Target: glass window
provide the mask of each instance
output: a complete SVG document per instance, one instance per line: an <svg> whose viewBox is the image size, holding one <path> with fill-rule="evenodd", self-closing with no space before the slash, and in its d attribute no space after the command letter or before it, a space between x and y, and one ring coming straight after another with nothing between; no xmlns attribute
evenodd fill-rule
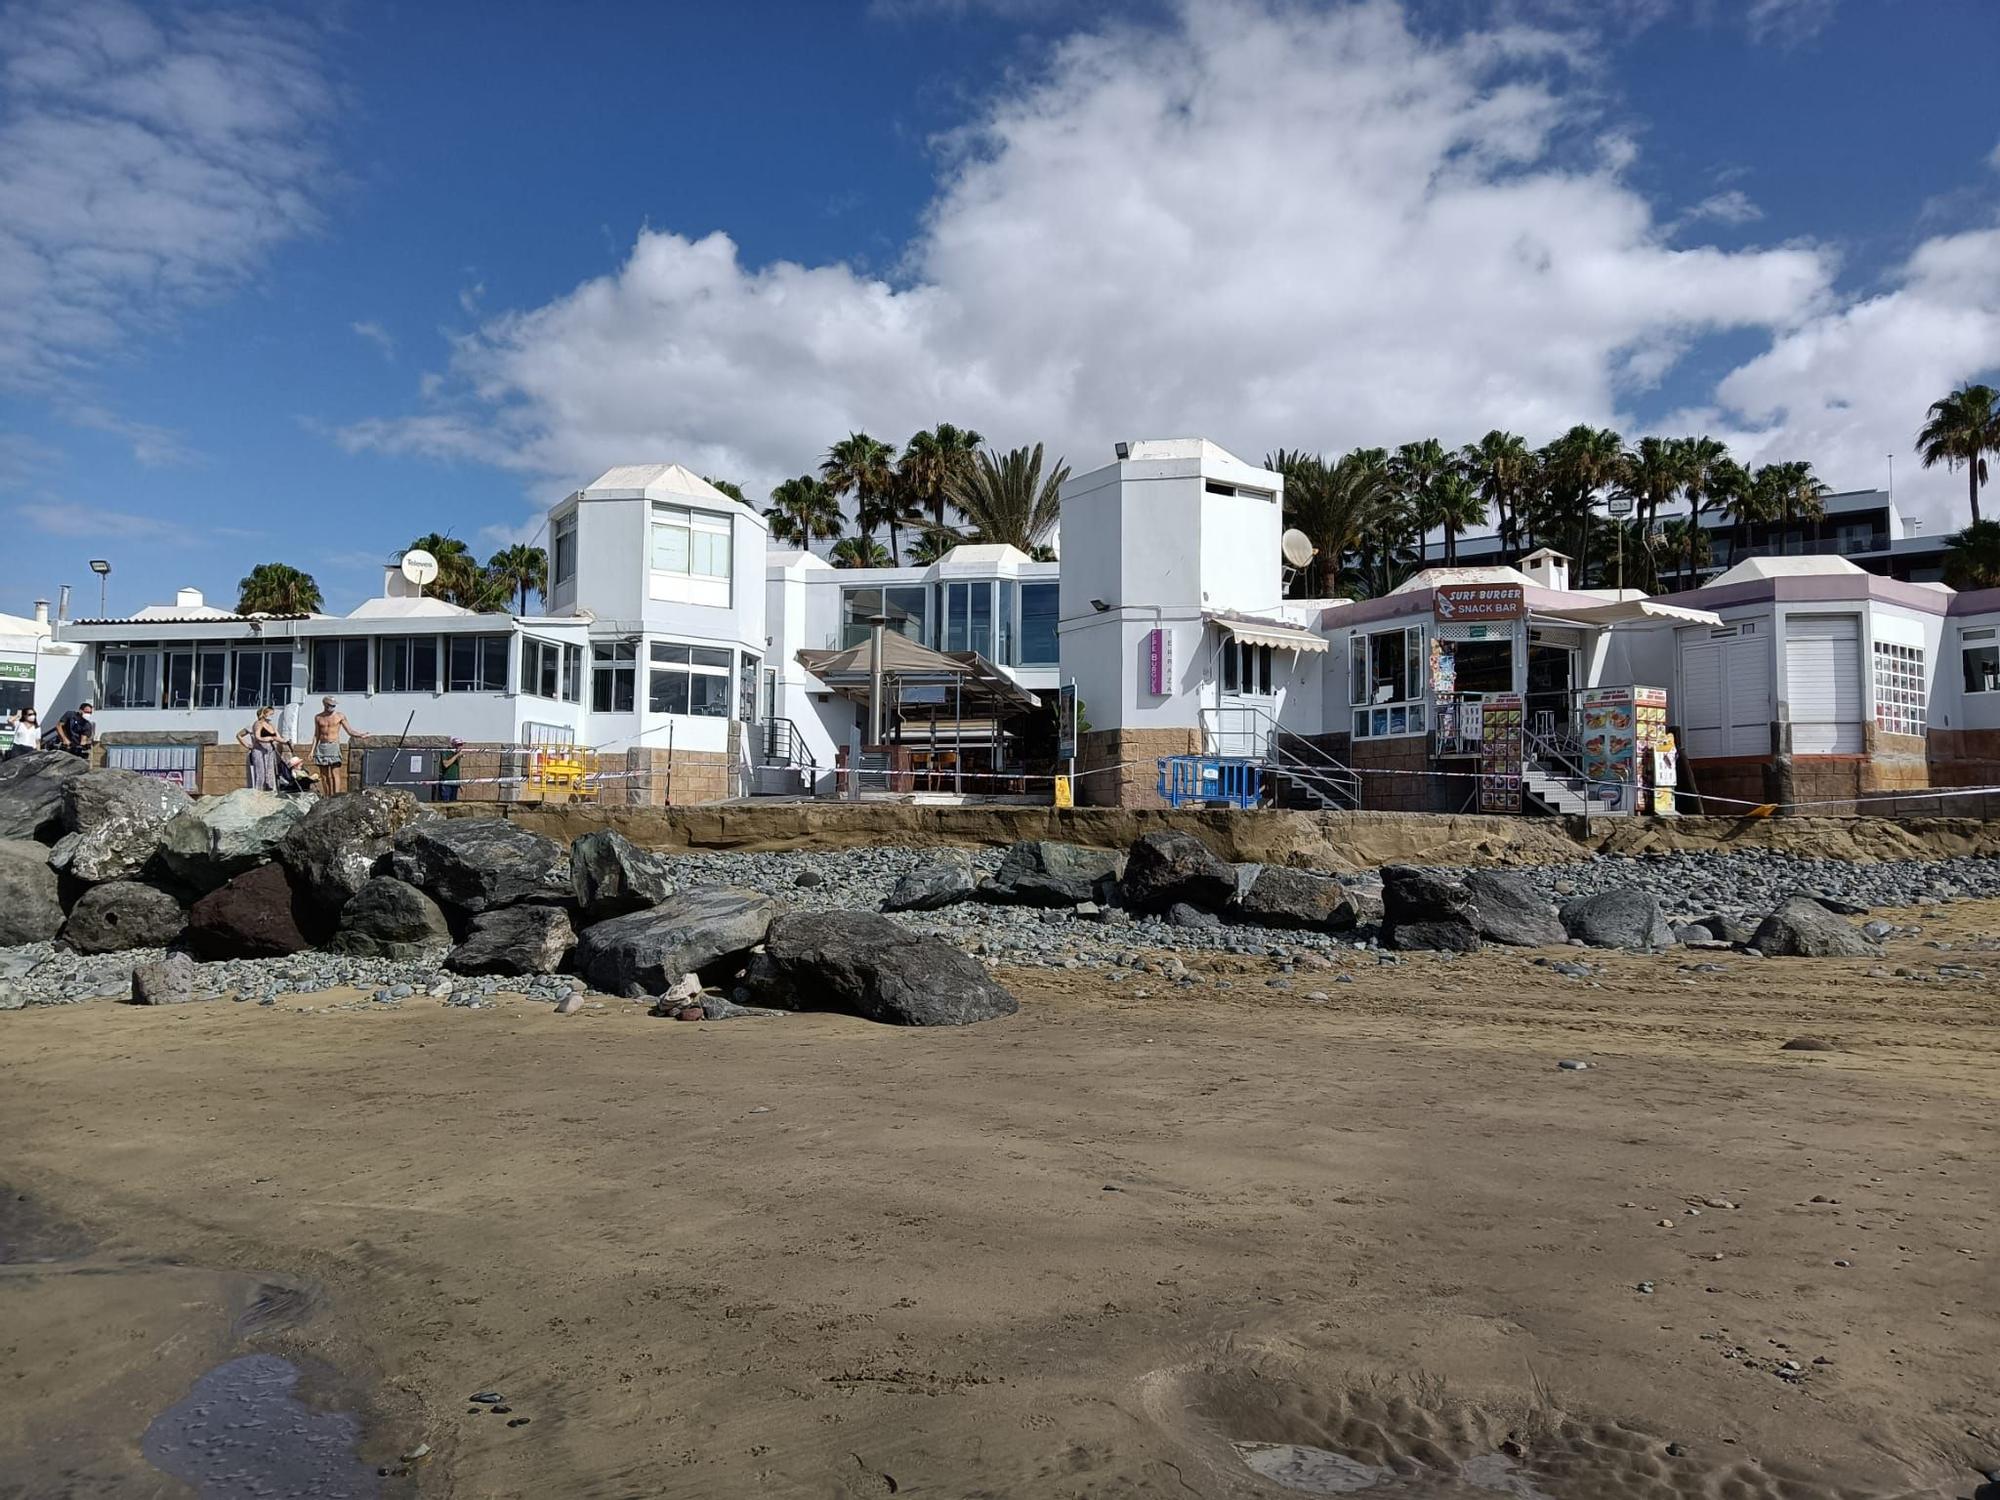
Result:
<svg viewBox="0 0 2000 1500"><path fill-rule="evenodd" d="M1964 647L1962 654L1962 665L1964 677L1964 692L1969 694L2000 692L2000 643Z"/></svg>
<svg viewBox="0 0 2000 1500"><path fill-rule="evenodd" d="M740 659L738 678L738 701L737 717L746 722L757 720L757 700L760 660L757 656L746 653Z"/></svg>
<svg viewBox="0 0 2000 1500"><path fill-rule="evenodd" d="M579 645L569 644L564 646L562 700L569 702L581 702L581 691L583 648Z"/></svg>
<svg viewBox="0 0 2000 1500"><path fill-rule="evenodd" d="M556 521L553 536L553 585L558 586L573 580L576 570L577 513L573 510Z"/></svg>
<svg viewBox="0 0 2000 1500"><path fill-rule="evenodd" d="M1054 665L1058 662L1058 607L1059 585L1051 581L1020 584L1020 610L1018 664L1023 666Z"/></svg>
<svg viewBox="0 0 2000 1500"><path fill-rule="evenodd" d="M650 662L648 704L650 712L728 718L730 711L731 652L726 648L698 647L669 642L653 642L649 648Z"/></svg>
<svg viewBox="0 0 2000 1500"><path fill-rule="evenodd" d="M1423 663L1424 633L1421 627L1413 626L1350 637L1350 700L1354 707L1422 703L1426 696ZM1427 715L1422 712L1392 713L1378 707L1371 712L1356 712L1353 731L1357 737L1422 732Z"/></svg>
<svg viewBox="0 0 2000 1500"><path fill-rule="evenodd" d="M149 708L157 706L159 699L158 679L159 657L155 651L105 651L101 658L101 706L108 708Z"/></svg>
<svg viewBox="0 0 2000 1500"><path fill-rule="evenodd" d="M364 693L368 690L368 643L364 638L318 640L311 645L311 667L312 691L319 694Z"/></svg>
<svg viewBox="0 0 2000 1500"><path fill-rule="evenodd" d="M975 652L989 659L993 659L994 595L995 583L989 580L955 582L944 585L944 650L951 652Z"/></svg>
<svg viewBox="0 0 2000 1500"><path fill-rule="evenodd" d="M222 707L225 703L227 691L228 662L226 653L219 651L204 651L197 654L194 686L196 706L206 708ZM288 681L290 657L287 652Z"/></svg>
<svg viewBox="0 0 2000 1500"><path fill-rule="evenodd" d="M1925 734L1927 686L1924 649L1877 640L1873 646L1876 727L1880 730L1909 735Z"/></svg>
<svg viewBox="0 0 2000 1500"><path fill-rule="evenodd" d="M652 511L650 562L652 570L722 580L731 577L732 518L728 515L655 504Z"/></svg>
<svg viewBox="0 0 2000 1500"><path fill-rule="evenodd" d="M555 700L559 694L561 675L562 647L533 638L524 638L522 644L522 666L520 691L524 694Z"/></svg>
<svg viewBox="0 0 2000 1500"><path fill-rule="evenodd" d="M843 589L841 648L846 649L865 643L870 633L869 619L876 614L885 614L891 622L887 628L928 645L929 589L923 585L892 585L885 587L858 587Z"/></svg>
<svg viewBox="0 0 2000 1500"><path fill-rule="evenodd" d="M236 656L236 693L229 701L238 708L278 708L292 701L292 653L288 647L281 651L237 651Z"/></svg>
<svg viewBox="0 0 2000 1500"><path fill-rule="evenodd" d="M635 704L637 642L613 642L592 645L592 709L598 712L632 712Z"/></svg>
<svg viewBox="0 0 2000 1500"><path fill-rule="evenodd" d="M448 689L452 691L482 691L503 692L507 691L509 636L462 636L452 638L449 649Z"/></svg>
<svg viewBox="0 0 2000 1500"><path fill-rule="evenodd" d="M996 584L998 611L998 622L995 640L996 650L992 660L1001 663L1014 662L1016 649L1014 620L1016 585L1004 580Z"/></svg>
<svg viewBox="0 0 2000 1500"><path fill-rule="evenodd" d="M433 636L381 637L378 653L377 690L381 692L437 692L439 683L437 638Z"/></svg>

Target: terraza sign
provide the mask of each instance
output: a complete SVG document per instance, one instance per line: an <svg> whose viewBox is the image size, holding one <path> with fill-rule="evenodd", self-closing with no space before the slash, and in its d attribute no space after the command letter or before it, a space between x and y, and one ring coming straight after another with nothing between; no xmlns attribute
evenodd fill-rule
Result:
<svg viewBox="0 0 2000 1500"><path fill-rule="evenodd" d="M1520 585L1492 584L1439 585L1433 592L1433 610L1437 621L1456 623L1513 620L1523 615L1523 593Z"/></svg>

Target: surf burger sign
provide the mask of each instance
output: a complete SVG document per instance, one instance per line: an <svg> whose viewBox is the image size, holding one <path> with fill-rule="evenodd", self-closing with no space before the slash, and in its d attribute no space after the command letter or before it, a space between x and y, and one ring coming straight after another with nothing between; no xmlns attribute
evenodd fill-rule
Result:
<svg viewBox="0 0 2000 1500"><path fill-rule="evenodd" d="M1484 623L1521 619L1524 612L1523 590L1519 584L1442 584L1433 590L1432 602L1435 619L1442 623Z"/></svg>

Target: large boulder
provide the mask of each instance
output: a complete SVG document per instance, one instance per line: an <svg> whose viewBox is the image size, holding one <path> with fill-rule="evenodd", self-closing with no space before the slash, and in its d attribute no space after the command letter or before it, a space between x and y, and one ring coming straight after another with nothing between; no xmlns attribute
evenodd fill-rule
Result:
<svg viewBox="0 0 2000 1500"><path fill-rule="evenodd" d="M63 923L64 915L59 901L57 876L49 864L49 847L33 840L8 838L0 841L0 947L54 940Z"/></svg>
<svg viewBox="0 0 2000 1500"><path fill-rule="evenodd" d="M68 781L83 776L90 768L85 760L62 751L35 753L0 762L0 838L38 840L50 844L63 833L63 788Z"/></svg>
<svg viewBox="0 0 2000 1500"><path fill-rule="evenodd" d="M1761 921L1748 945L1769 956L1822 957L1879 957L1883 950L1853 925L1812 896L1794 895Z"/></svg>
<svg viewBox="0 0 2000 1500"><path fill-rule="evenodd" d="M749 976L751 990L769 1006L795 1010L833 1010L888 1024L920 1026L963 1025L1016 1013L1019 1003L973 958L941 940L919 934L877 913L839 910L785 915L772 922L764 952L753 960Z"/></svg>
<svg viewBox="0 0 2000 1500"><path fill-rule="evenodd" d="M540 896L568 895L568 889L552 885L552 873L564 862L565 852L560 844L503 819L483 817L445 820L433 819L413 824L398 835L391 858L391 873L445 905L469 914L516 904Z"/></svg>
<svg viewBox="0 0 2000 1500"><path fill-rule="evenodd" d="M1144 833L1132 844L1119 885L1125 904L1138 911L1163 911L1180 902L1218 912L1236 896L1237 878L1234 867L1216 856L1198 839L1187 833L1163 830Z"/></svg>
<svg viewBox="0 0 2000 1500"><path fill-rule="evenodd" d="M161 960L135 965L131 981L131 999L134 1004L155 1005L187 1003L200 998L215 998L214 993L199 997L196 992L200 966L186 953L173 953Z"/></svg>
<svg viewBox="0 0 2000 1500"><path fill-rule="evenodd" d="M1347 886L1330 877L1285 867L1261 867L1237 897L1230 915L1240 920L1271 928L1323 931L1348 931L1366 918Z"/></svg>
<svg viewBox="0 0 2000 1500"><path fill-rule="evenodd" d="M433 961L441 957L453 941L443 910L424 892L403 881L386 875L368 879L341 910L340 925L327 945L331 950L351 955L402 961Z"/></svg>
<svg viewBox="0 0 2000 1500"><path fill-rule="evenodd" d="M336 912L373 877L389 855L397 834L430 814L408 791L381 786L319 799L279 840L276 853L292 875L299 891L317 906Z"/></svg>
<svg viewBox="0 0 2000 1500"><path fill-rule="evenodd" d="M1656 897L1639 887L1616 887L1600 893L1570 901L1561 907L1561 922L1568 935L1590 946L1634 950L1664 949L1673 946L1676 939Z"/></svg>
<svg viewBox="0 0 2000 1500"><path fill-rule="evenodd" d="M464 940L448 956L445 966L457 972L474 975L519 975L555 973L578 942L569 914L559 907L537 904L492 909L474 916Z"/></svg>
<svg viewBox="0 0 2000 1500"><path fill-rule="evenodd" d="M1084 901L1108 902L1126 865L1123 856L1115 852L1050 841L1023 841L1010 847L991 880L978 889L982 897L996 902L1047 907L1073 906Z"/></svg>
<svg viewBox="0 0 2000 1500"><path fill-rule="evenodd" d="M1382 936L1385 946L1406 950L1474 951L1480 945L1476 906L1469 890L1461 883L1430 870L1407 866L1388 866L1382 871L1384 910Z"/></svg>
<svg viewBox="0 0 2000 1500"><path fill-rule="evenodd" d="M754 890L722 886L692 888L657 907L596 923L584 931L575 949L573 966L598 990L619 995L662 994L683 977L741 957L764 940L777 909L770 897Z"/></svg>
<svg viewBox="0 0 2000 1500"><path fill-rule="evenodd" d="M189 913L188 944L202 961L286 956L311 947L308 930L323 930L324 924L298 898L286 869L271 863L239 875L195 902Z"/></svg>
<svg viewBox="0 0 2000 1500"><path fill-rule="evenodd" d="M178 940L186 928L186 914L176 899L165 891L133 881L113 881L89 888L71 910L61 938L75 951L88 954L106 953L135 948L164 948Z"/></svg>
<svg viewBox="0 0 2000 1500"><path fill-rule="evenodd" d="M160 851L160 835L174 816L189 806L188 794L171 782L110 766L99 766L63 782L63 827L72 837L65 837L58 847L63 856L56 867L72 878L93 886L107 880L127 880L143 871Z"/></svg>
<svg viewBox="0 0 2000 1500"><path fill-rule="evenodd" d="M162 866L180 883L197 894L216 890L233 878L277 858L277 847L294 826L308 816L315 798L243 788L218 796L201 797L177 813L162 831L159 850Z"/></svg>
<svg viewBox="0 0 2000 1500"><path fill-rule="evenodd" d="M1474 902L1476 927L1484 940L1515 946L1539 947L1562 945L1568 936L1553 903L1541 895L1530 878L1520 873L1483 870L1470 873L1463 881Z"/></svg>
<svg viewBox="0 0 2000 1500"><path fill-rule="evenodd" d="M966 865L949 861L933 861L900 876L886 896L881 909L886 912L937 910L969 899L974 893L974 882Z"/></svg>
<svg viewBox="0 0 2000 1500"><path fill-rule="evenodd" d="M598 830L573 840L570 853L571 889L583 921L595 922L657 906L675 893L665 857L639 847L616 831Z"/></svg>

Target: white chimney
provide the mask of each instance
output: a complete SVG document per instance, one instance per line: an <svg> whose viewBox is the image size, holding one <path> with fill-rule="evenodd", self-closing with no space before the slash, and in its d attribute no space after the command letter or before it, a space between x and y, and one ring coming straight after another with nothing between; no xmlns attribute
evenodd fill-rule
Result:
<svg viewBox="0 0 2000 1500"><path fill-rule="evenodd" d="M188 587L178 590L176 598L176 608L197 609L204 607L204 597L200 589Z"/></svg>
<svg viewBox="0 0 2000 1500"><path fill-rule="evenodd" d="M39 599L35 601L34 620L39 625L47 626L50 622L50 604L46 599Z"/></svg>
<svg viewBox="0 0 2000 1500"><path fill-rule="evenodd" d="M1549 548L1541 548L1521 560L1519 568L1532 582L1543 588L1559 592L1568 590L1570 558Z"/></svg>

